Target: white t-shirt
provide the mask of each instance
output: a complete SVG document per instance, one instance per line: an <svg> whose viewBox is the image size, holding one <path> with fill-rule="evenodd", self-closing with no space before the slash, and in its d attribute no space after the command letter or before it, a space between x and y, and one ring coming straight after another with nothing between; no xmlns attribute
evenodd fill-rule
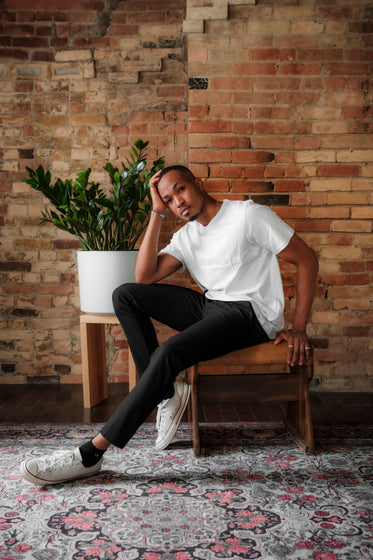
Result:
<svg viewBox="0 0 373 560"><path fill-rule="evenodd" d="M189 222L174 234L169 244L161 251L172 255L183 264L177 272L182 272L186 267L207 298L215 300L232 301L250 301L259 321L269 337L274 338L277 332L283 328L284 293L277 256L289 243L294 231L273 212L269 207L257 204L252 201L236 201L224 200L218 214L205 227L197 221Z"/></svg>

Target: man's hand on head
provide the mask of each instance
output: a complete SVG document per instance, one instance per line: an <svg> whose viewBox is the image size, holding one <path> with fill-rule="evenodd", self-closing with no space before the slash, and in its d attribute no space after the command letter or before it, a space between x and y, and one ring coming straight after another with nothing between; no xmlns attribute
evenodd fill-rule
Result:
<svg viewBox="0 0 373 560"><path fill-rule="evenodd" d="M274 344L279 344L284 341L288 344L288 352L287 361L289 365L294 366L298 364L301 365L305 364L311 355L310 343L307 335L305 331L294 329L289 330L284 329L277 334Z"/></svg>
<svg viewBox="0 0 373 560"><path fill-rule="evenodd" d="M153 175L149 181L150 190L152 201L152 205L153 209L157 212L164 213L167 207L167 206L162 200L159 194L158 190L158 186L162 169L157 172Z"/></svg>

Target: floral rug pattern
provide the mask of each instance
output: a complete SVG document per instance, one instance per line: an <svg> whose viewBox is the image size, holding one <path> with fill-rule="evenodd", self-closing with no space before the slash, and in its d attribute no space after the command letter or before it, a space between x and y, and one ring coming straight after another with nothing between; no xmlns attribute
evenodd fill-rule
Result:
<svg viewBox="0 0 373 560"><path fill-rule="evenodd" d="M31 485L19 477L18 465L23 458L75 447L97 433L99 425L0 425L0 560L133 560L223 560L227 559L352 560L373 558L373 521L372 517L373 491L373 426L319 426L315 428L317 454L305 457L295 445L281 424L203 424L204 439L209 443L207 456L195 458L191 446L191 434L188 424L181 425L171 446L162 452L154 449L154 424L144 424L124 450L112 448L106 453L102 472L88 479L42 488Z"/></svg>

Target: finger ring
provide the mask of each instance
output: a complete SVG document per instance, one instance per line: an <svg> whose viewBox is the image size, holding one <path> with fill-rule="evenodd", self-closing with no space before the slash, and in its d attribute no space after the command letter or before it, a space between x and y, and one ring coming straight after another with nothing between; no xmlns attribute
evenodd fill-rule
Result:
<svg viewBox="0 0 373 560"><path fill-rule="evenodd" d="M307 350L310 350L310 347L309 346L305 346L306 351Z"/></svg>
<svg viewBox="0 0 373 560"><path fill-rule="evenodd" d="M293 348L295 346L291 345L288 345L288 348Z"/></svg>

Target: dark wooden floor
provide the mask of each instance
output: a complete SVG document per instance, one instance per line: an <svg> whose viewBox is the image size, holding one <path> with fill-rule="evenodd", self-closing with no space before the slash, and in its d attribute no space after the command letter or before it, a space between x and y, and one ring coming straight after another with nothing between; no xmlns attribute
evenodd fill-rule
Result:
<svg viewBox="0 0 373 560"><path fill-rule="evenodd" d="M21 423L40 423L44 422L67 423L102 423L107 420L127 393L128 389L127 384L109 384L109 398L92 409L83 409L82 385L67 385L38 384L34 385L0 385L0 422ZM356 393L320 392L314 391L310 394L313 423L337 423L342 424L373 423L373 393ZM226 403L210 404L201 407L200 414L200 420L206 422L244 422L279 421L284 418L286 410L286 403L273 403L233 402L227 401ZM148 421L155 421L155 412L148 417Z"/></svg>

